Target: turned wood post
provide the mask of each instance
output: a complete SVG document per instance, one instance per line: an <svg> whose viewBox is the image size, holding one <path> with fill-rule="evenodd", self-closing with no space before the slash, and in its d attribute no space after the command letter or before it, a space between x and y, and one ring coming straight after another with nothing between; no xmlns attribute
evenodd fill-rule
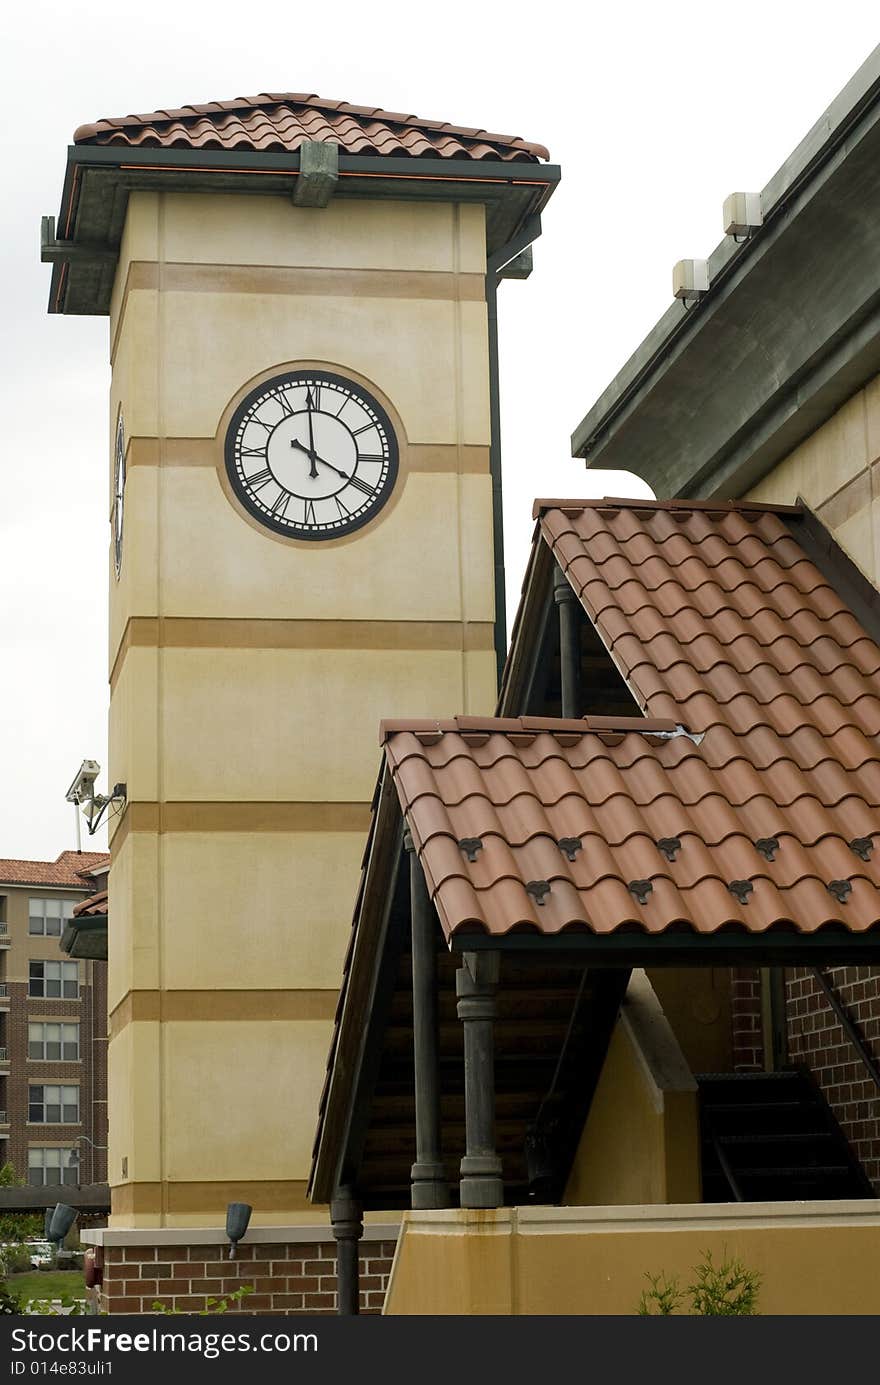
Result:
<svg viewBox="0 0 880 1385"><path fill-rule="evenodd" d="M463 964L456 974L457 1010L464 1027L466 1151L461 1161L460 1206L472 1208L494 1208L503 1205L504 1200L501 1161L495 1150L495 1101L493 1024L496 1010L495 995L500 973L500 956L494 951L463 953Z"/></svg>
<svg viewBox="0 0 880 1385"><path fill-rule="evenodd" d="M342 1315L357 1315L359 1311L359 1242L363 1234L363 1217L361 1204L356 1198L351 1187L341 1187L331 1202L330 1213L333 1234L337 1244L337 1314Z"/></svg>
<svg viewBox="0 0 880 1385"><path fill-rule="evenodd" d="M410 864L415 1121L416 1125L416 1160L411 1169L411 1204L414 1209L445 1208L451 1204L441 1152L438 1046L437 975L435 935L435 914L422 867L408 830L403 838Z"/></svg>
<svg viewBox="0 0 880 1385"><path fill-rule="evenodd" d="M561 714L563 718L580 718L582 713L581 693L580 642L579 632L581 620L579 599L560 568L557 564L554 569L554 599L558 609L560 649L561 701Z"/></svg>

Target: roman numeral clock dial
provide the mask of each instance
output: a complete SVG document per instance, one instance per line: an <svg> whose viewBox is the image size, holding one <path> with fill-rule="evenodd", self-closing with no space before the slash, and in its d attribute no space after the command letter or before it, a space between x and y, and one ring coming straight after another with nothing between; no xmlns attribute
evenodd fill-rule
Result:
<svg viewBox="0 0 880 1385"><path fill-rule="evenodd" d="M376 515L391 495L398 473L398 447L393 427L385 410L366 390L341 376L317 371L304 371L278 376L258 386L239 404L228 429L225 448L226 469L233 491L244 508L267 528L292 538L312 540L330 539L354 531Z"/></svg>

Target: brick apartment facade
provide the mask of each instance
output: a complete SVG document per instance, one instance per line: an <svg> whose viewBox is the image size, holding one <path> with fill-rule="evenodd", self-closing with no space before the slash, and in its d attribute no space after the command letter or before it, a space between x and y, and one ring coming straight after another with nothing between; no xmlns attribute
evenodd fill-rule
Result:
<svg viewBox="0 0 880 1385"><path fill-rule="evenodd" d="M67 959L60 949L60 931L76 905L95 891L107 871L108 857L97 853L63 852L55 862L0 860L0 1095L0 1162L10 1162L19 1178L37 1186L106 1182L107 1106L107 1043L106 964L99 962Z"/></svg>

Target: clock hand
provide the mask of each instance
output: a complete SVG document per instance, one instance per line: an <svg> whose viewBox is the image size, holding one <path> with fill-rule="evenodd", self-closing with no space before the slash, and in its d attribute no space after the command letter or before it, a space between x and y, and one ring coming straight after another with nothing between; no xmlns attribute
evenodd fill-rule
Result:
<svg viewBox="0 0 880 1385"><path fill-rule="evenodd" d="M321 457L314 452L313 456L316 460L333 471L339 476L349 481L352 478L347 473Z"/></svg>
<svg viewBox="0 0 880 1385"><path fill-rule="evenodd" d="M310 478L317 478L318 474L315 464L316 458L316 454L312 449L307 447L296 439L291 439L291 446L304 452L310 458L310 469L309 474Z"/></svg>
<svg viewBox="0 0 880 1385"><path fill-rule="evenodd" d="M307 387L306 402L306 406L308 418L309 432L309 452L311 465L309 476L316 479L318 473L315 467L315 461L314 440L312 407L313 409L311 390Z"/></svg>
<svg viewBox="0 0 880 1385"><path fill-rule="evenodd" d="M306 447L296 439L291 439L291 446L296 448L306 453L309 457L312 463L313 468L316 461L329 468L342 478L346 480L352 480L350 475L323 458L311 449ZM317 470L310 471L310 476L317 476Z"/></svg>

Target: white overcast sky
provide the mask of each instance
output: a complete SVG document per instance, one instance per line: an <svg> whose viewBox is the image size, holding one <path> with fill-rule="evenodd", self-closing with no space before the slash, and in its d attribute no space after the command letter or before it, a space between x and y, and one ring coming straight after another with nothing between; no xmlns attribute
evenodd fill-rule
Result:
<svg viewBox="0 0 880 1385"><path fill-rule="evenodd" d="M337 0L331 5L213 0L208 5L29 2L6 9L0 70L3 91L2 420L0 535L0 856L50 858L74 844L72 812L62 795L84 756L106 763L107 403L107 319L46 316L49 269L39 263L39 217L57 213L68 144L75 126L94 119L268 91L302 91L521 136L546 144L564 175L545 215L531 281L503 285L500 296L502 412L508 588L518 594L531 531L530 504L536 494L645 493L636 479L588 473L569 456L569 434L671 300L671 268L677 258L707 255L721 238L721 201L731 190L759 190L879 40L877 1L837 0L833 7L803 0L595 3L420 5L398 0Z"/></svg>

